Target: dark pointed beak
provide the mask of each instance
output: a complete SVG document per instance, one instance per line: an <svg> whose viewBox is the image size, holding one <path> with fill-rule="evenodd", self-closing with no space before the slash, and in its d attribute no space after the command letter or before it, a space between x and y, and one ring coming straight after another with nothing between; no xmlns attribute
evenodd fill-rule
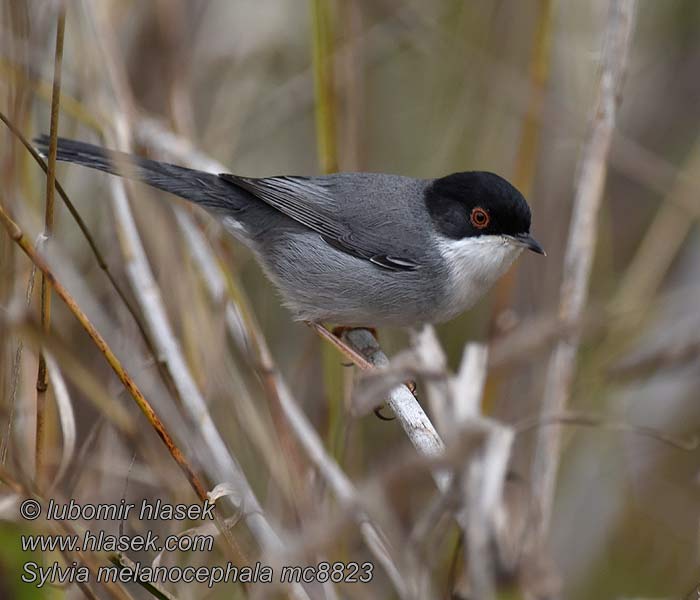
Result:
<svg viewBox="0 0 700 600"><path fill-rule="evenodd" d="M546 256L546 253L540 244L529 234L518 234L511 237L519 244L523 246L536 253Z"/></svg>

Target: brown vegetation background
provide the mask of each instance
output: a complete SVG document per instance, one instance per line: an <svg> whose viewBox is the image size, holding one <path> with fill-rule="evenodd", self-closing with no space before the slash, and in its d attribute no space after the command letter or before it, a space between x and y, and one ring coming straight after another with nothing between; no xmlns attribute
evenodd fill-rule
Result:
<svg viewBox="0 0 700 600"><path fill-rule="evenodd" d="M162 560L170 564L274 563L315 564L320 560L375 561L372 583L295 589L260 586L164 585L174 598L573 598L681 598L700 583L698 451L692 443L700 424L700 248L696 223L700 210L700 4L695 0L639 1L513 0L466 2L459 0L179 0L55 2L0 2L0 110L26 139L50 131L59 15L66 14L57 126L59 134L202 169L222 164L234 173L253 176L363 170L429 177L470 169L497 171L527 196L533 211L533 232L549 256L524 255L488 297L453 322L437 327L439 373L429 375L404 349L429 343L400 331L379 331L382 349L410 363L419 399L447 442L446 466L458 483L442 497L429 473L436 465L418 456L397 421L385 421L354 410L365 390L347 359L289 316L248 251L228 237L210 216L180 200L76 166L58 165L54 173L89 229L112 276L155 346L151 348L59 197L43 257L144 393L205 491L225 482L231 494L217 504L220 521L230 520L213 553L177 553ZM97 503L146 498L189 503L198 501L193 487L77 319L54 292L48 326L42 326L41 276L4 229L0 234L0 598L159 597L134 583L110 589L96 585L41 588L20 583L22 533L56 533L56 523L22 521L16 507L25 496ZM476 522L470 464L490 469L487 450L473 451L468 419L463 429L446 431L434 380L459 370L467 341L488 347L488 368L477 422L512 436L505 481L498 479L498 519L483 526L490 549L481 574L470 560L466 522ZM47 176L4 124L0 130L0 205L22 229L32 246L46 228ZM575 200L585 188L588 158L607 169L583 254L592 256L580 313L568 314L560 284L578 268L564 260L574 230L589 226L571 217ZM239 482L218 470L234 456L280 545L266 551ZM596 128L605 133L600 80L619 61L609 151L590 151ZM562 344L573 349L572 376L562 383L564 405L553 414L542 412ZM558 461L545 459L555 484L551 515L533 463L551 431ZM287 389L325 450L317 458L279 401ZM180 533L197 523L128 521L126 532ZM85 560L92 567L109 562L105 553L80 558L47 553L42 562ZM48 390L36 394L40 349L49 356ZM626 60L618 43L627 18L632 19ZM198 393L209 416L201 417L188 401ZM377 560L388 556L405 588ZM253 334L265 341L273 363L264 360ZM463 381L451 392L458 400L472 385ZM130 558L150 565L155 555L134 553ZM337 465L346 478L339 484L327 464ZM373 548L366 524L382 539ZM37 418L44 427L37 450ZM117 522L99 525L116 534Z"/></svg>

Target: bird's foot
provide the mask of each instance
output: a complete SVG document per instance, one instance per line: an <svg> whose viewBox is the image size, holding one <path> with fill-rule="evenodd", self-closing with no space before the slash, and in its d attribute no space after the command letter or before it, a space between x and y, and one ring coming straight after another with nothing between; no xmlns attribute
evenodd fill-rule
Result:
<svg viewBox="0 0 700 600"><path fill-rule="evenodd" d="M337 337L341 341L343 341L345 334L356 329L364 329L370 332L374 338L378 340L378 333L376 328L372 327L359 327L337 326L331 330L333 335ZM403 383L416 398L417 383L413 380L409 380ZM392 420L392 418L386 418L380 415L378 411L382 409L378 409L374 412L381 420Z"/></svg>
<svg viewBox="0 0 700 600"><path fill-rule="evenodd" d="M370 362L354 348L347 343L343 338L346 333L354 329L366 329L370 331L376 339L377 335L376 329L368 327L357 328L355 327L336 327L330 330L318 323L307 321L307 325L313 329L323 338L332 344L354 364L364 370L369 370L375 368ZM404 383L410 392L415 396L417 387L415 381L409 380ZM380 409L376 409L374 415L383 420L393 420L390 418L386 418L380 414Z"/></svg>
<svg viewBox="0 0 700 600"><path fill-rule="evenodd" d="M386 416L382 414L382 410L386 407L386 405L382 405L382 406L375 408L373 412L377 418L383 421L391 421L396 419L396 417L394 416Z"/></svg>
<svg viewBox="0 0 700 600"><path fill-rule="evenodd" d="M335 335L334 331L330 331L320 324L310 321L306 323L319 334L323 338L334 346L357 366L364 370L372 369L373 365L363 356L356 350L345 342L342 338Z"/></svg>
<svg viewBox="0 0 700 600"><path fill-rule="evenodd" d="M405 382L404 383L404 384L413 395L417 397L417 385L415 381L413 380L409 380Z"/></svg>

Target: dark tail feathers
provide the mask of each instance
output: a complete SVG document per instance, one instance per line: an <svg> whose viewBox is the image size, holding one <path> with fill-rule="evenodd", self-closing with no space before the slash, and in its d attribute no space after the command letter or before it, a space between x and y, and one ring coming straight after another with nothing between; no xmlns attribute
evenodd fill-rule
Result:
<svg viewBox="0 0 700 600"><path fill-rule="evenodd" d="M221 178L217 175L110 150L84 142L58 137L57 160L74 163L109 173L141 181L151 186L212 209L235 210L240 207L245 193ZM34 140L38 150L47 157L50 137L44 134Z"/></svg>

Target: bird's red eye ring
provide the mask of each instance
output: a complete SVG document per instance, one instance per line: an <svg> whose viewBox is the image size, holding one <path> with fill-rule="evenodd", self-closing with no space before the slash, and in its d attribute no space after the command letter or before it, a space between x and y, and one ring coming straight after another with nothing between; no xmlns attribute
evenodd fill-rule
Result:
<svg viewBox="0 0 700 600"><path fill-rule="evenodd" d="M470 221L473 226L478 229L482 229L486 228L489 224L490 220L490 216L486 210L480 207L475 207L477 208L472 209L470 216Z"/></svg>

